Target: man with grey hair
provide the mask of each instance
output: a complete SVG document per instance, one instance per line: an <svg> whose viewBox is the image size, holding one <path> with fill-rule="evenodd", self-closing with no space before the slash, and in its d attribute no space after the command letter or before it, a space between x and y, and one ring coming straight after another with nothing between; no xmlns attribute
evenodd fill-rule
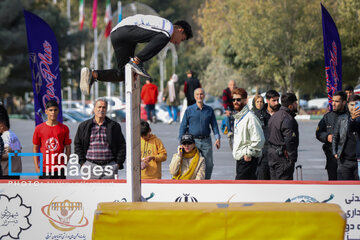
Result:
<svg viewBox="0 0 360 240"><path fill-rule="evenodd" d="M94 106L94 117L81 123L78 128L75 138L74 145L75 143L75 153L78 155L79 163L82 167L82 172L86 178L97 179L114 179L119 169L123 169L123 165L126 155L126 145L124 137L122 133L120 124L106 117L107 107L108 106L106 100L102 99L96 99Z"/></svg>
<svg viewBox="0 0 360 240"><path fill-rule="evenodd" d="M210 124L216 139L215 145L218 150L220 147L220 135L217 123L213 109L211 107L204 104L205 93L202 88L197 88L194 92L196 103L188 107L185 112L183 119L180 126L179 135L179 141L184 134L188 133L194 136L196 146L202 155L205 159L205 179L210 180L214 164L213 163L212 143L210 135L211 133Z"/></svg>

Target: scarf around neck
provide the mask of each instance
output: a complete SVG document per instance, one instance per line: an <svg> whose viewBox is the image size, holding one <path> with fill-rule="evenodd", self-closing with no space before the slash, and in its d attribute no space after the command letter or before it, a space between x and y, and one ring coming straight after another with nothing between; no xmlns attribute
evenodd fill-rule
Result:
<svg viewBox="0 0 360 240"><path fill-rule="evenodd" d="M173 177L173 179L180 180L190 180L193 175L198 164L200 156L198 149L196 147L191 151L187 153L185 151L183 157L187 159L191 158L190 163L189 169L181 175L181 168L183 159L181 159L180 166L178 173L178 174Z"/></svg>

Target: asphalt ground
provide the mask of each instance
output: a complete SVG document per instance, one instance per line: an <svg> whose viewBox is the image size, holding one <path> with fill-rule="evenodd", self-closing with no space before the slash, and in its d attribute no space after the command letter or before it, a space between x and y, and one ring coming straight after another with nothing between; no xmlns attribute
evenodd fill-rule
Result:
<svg viewBox="0 0 360 240"><path fill-rule="evenodd" d="M323 181L327 181L327 174L324 168L325 164L325 156L322 150L322 145L315 137L315 131L319 120L299 120L299 125L300 141L297 165L302 165L303 180ZM167 159L162 165L162 179L172 179L169 170L169 166L172 156L177 151L178 141L179 123L167 124L161 123L151 124L152 132L163 142L168 154ZM232 156L227 137L222 134L220 150L213 147L214 168L212 178L213 180L235 180L235 161ZM34 121L29 120L11 119L11 128L21 141L23 148L22 153L32 153L32 138L35 126ZM34 166L32 157L22 157L23 167L23 172L34 172ZM79 123L64 123L69 127L71 140L74 139ZM126 179L126 165L125 168L119 171L119 179ZM122 131L125 137L125 123L121 123ZM23 179L29 179L37 177L20 177ZM74 150L74 146L72 143L72 153ZM72 178L81 178L79 177L69 177ZM293 178L296 179L296 173ZM220 127L220 122L217 123Z"/></svg>

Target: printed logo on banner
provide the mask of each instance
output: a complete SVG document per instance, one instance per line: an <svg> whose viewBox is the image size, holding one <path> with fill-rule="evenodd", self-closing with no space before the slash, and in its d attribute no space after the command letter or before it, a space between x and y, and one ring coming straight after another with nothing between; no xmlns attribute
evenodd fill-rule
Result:
<svg viewBox="0 0 360 240"><path fill-rule="evenodd" d="M180 196L175 199L175 202L198 202L197 198L196 198L192 196L189 195L191 194L187 194L183 193L183 196Z"/></svg>
<svg viewBox="0 0 360 240"><path fill-rule="evenodd" d="M320 202L320 201L319 201L313 197L306 195L301 195L297 196L293 198L289 198L284 202L300 202L311 203ZM331 194L329 198L322 201L321 201L321 203L325 203L330 201L334 198L334 194Z"/></svg>
<svg viewBox="0 0 360 240"><path fill-rule="evenodd" d="M14 197L9 197L3 194L0 194L0 239L7 236L13 239L18 239L22 231L28 229L32 226L29 221L29 217L31 213L32 208L23 204L23 200L21 196L17 195Z"/></svg>
<svg viewBox="0 0 360 240"><path fill-rule="evenodd" d="M84 213L84 208L82 202L72 202L68 200L60 201L54 201L55 197L49 204L42 207L41 210L44 215L48 218L50 224L55 228L61 231L70 231L76 228L83 227L87 226L89 222Z"/></svg>

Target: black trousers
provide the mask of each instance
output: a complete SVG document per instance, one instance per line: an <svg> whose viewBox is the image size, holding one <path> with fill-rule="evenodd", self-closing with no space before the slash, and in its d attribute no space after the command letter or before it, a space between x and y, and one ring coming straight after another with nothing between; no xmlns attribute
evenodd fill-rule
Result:
<svg viewBox="0 0 360 240"><path fill-rule="evenodd" d="M256 172L257 178L259 180L270 180L270 170L267 155L267 145L265 145L263 149L263 153L261 158L259 160Z"/></svg>
<svg viewBox="0 0 360 240"><path fill-rule="evenodd" d="M338 176L338 180L359 180L358 169L358 165L357 161L345 160L341 160L339 161L338 162L338 167L337 172Z"/></svg>
<svg viewBox="0 0 360 240"><path fill-rule="evenodd" d="M333 155L332 154L331 146L323 144L323 150L325 154L326 158L326 167L325 167L327 171L328 175L328 180L337 180L337 161Z"/></svg>
<svg viewBox="0 0 360 240"><path fill-rule="evenodd" d="M256 158L252 157L252 160L248 162L244 160L243 156L241 159L236 161L236 176L235 180L255 180L257 179L256 175L256 171L258 160L258 158Z"/></svg>
<svg viewBox="0 0 360 240"><path fill-rule="evenodd" d="M163 33L145 29L135 26L124 26L118 28L112 32L110 36L112 44L114 50L117 63L117 69L99 70L95 70L98 74L97 81L110 82L117 82L125 80L125 71L124 66L129 62L130 58L135 56L135 50L138 43L148 43L136 56L143 62L147 61L159 53L167 44L171 40Z"/></svg>
<svg viewBox="0 0 360 240"><path fill-rule="evenodd" d="M294 172L295 162L290 161L283 156L279 156L278 153L275 148L271 147L269 147L267 157L268 157L270 172L270 176L271 180L293 180L293 176Z"/></svg>

